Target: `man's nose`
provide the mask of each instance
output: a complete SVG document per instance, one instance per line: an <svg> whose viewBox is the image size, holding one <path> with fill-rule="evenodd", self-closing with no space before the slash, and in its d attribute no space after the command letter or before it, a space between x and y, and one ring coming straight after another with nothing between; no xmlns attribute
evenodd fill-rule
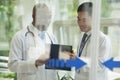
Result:
<svg viewBox="0 0 120 80"><path fill-rule="evenodd" d="M81 25L85 25L85 22L81 21L79 21L80 26Z"/></svg>

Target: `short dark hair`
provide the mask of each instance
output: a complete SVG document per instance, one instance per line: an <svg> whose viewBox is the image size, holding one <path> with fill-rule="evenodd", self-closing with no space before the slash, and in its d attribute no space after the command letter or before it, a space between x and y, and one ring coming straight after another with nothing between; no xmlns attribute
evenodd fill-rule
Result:
<svg viewBox="0 0 120 80"><path fill-rule="evenodd" d="M87 11L90 16L92 16L92 9L93 5L92 2L85 2L80 5L79 6L77 10L77 12L80 12Z"/></svg>

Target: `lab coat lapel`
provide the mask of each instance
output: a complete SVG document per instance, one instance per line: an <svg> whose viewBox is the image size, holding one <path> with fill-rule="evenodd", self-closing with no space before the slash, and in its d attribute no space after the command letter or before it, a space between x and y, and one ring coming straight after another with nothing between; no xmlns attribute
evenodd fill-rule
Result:
<svg viewBox="0 0 120 80"><path fill-rule="evenodd" d="M83 49L82 54L81 56L88 57L90 57L90 38L86 43Z"/></svg>

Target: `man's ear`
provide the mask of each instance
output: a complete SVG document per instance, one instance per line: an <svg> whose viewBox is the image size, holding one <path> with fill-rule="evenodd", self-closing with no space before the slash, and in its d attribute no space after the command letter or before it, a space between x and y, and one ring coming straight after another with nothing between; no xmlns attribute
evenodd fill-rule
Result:
<svg viewBox="0 0 120 80"><path fill-rule="evenodd" d="M32 18L34 21L35 15L32 14Z"/></svg>
<svg viewBox="0 0 120 80"><path fill-rule="evenodd" d="M32 13L32 18L34 18L33 14Z"/></svg>

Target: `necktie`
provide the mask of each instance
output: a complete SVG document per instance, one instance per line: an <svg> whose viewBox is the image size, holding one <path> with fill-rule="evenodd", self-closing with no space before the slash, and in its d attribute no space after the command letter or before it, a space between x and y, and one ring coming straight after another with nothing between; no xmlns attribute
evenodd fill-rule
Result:
<svg viewBox="0 0 120 80"><path fill-rule="evenodd" d="M40 36L41 40L45 43L46 39L45 41L45 31L41 31L43 32L40 32Z"/></svg>
<svg viewBox="0 0 120 80"><path fill-rule="evenodd" d="M82 38L82 39L79 50L79 56L81 56L82 52L86 42L87 34L84 34Z"/></svg>

